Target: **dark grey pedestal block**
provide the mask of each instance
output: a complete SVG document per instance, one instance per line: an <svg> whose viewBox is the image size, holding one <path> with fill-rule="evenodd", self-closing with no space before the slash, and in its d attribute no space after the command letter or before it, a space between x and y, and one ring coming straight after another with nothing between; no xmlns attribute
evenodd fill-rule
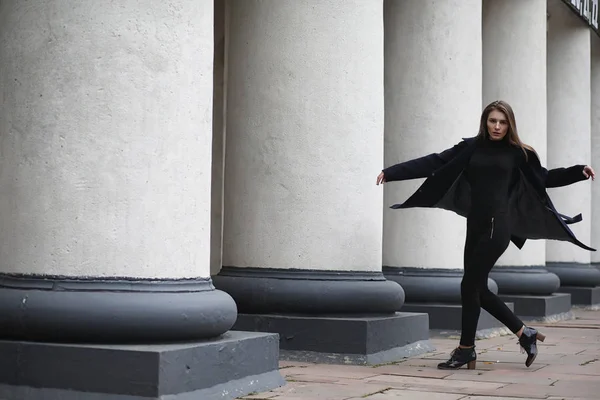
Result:
<svg viewBox="0 0 600 400"><path fill-rule="evenodd" d="M396 313L376 316L320 316L239 314L233 329L249 331L274 332L280 334L281 359L327 363L360 364L378 364L393 361L434 350L433 346L429 343L429 327L427 314Z"/></svg>
<svg viewBox="0 0 600 400"><path fill-rule="evenodd" d="M583 305L587 306L596 305L600 305L600 286L596 287L579 287L561 286L558 292L565 293L569 293L571 296L571 300L572 304L577 305Z"/></svg>
<svg viewBox="0 0 600 400"><path fill-rule="evenodd" d="M557 293L547 296L517 295L499 295L504 302L510 302L514 304L514 310L516 315L523 319L537 319L556 315L564 313L568 313L571 309L571 295L566 293Z"/></svg>
<svg viewBox="0 0 600 400"><path fill-rule="evenodd" d="M421 303L406 303L403 307L403 311L418 313L427 313L429 316L429 323L430 329L437 330L446 330L461 331L461 306L456 304L443 304ZM484 310L481 310L479 321L477 329L479 331L504 327L501 323ZM511 310L515 310L512 303L506 303Z"/></svg>
<svg viewBox="0 0 600 400"><path fill-rule="evenodd" d="M167 399L171 400L212 399L231 399L257 391L264 391L283 385L284 381L278 370L278 335L249 332L228 332L219 339L200 342L158 345L84 345L7 341L0 341L0 399L57 400L134 400Z"/></svg>

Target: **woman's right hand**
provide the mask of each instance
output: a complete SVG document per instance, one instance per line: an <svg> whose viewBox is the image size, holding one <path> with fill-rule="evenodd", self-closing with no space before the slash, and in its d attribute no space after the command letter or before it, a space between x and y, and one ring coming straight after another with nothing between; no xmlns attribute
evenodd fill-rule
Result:
<svg viewBox="0 0 600 400"><path fill-rule="evenodd" d="M593 181L595 178L595 172L591 166L588 166L586 165L583 170L583 173L587 180L588 179L591 177Z"/></svg>
<svg viewBox="0 0 600 400"><path fill-rule="evenodd" d="M381 172L377 177L377 181L376 185L382 184L385 183L385 177L383 172Z"/></svg>

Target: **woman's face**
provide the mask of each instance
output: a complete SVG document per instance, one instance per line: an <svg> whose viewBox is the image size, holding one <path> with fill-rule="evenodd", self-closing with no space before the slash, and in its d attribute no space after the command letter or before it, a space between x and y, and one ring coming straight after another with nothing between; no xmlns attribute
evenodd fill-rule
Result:
<svg viewBox="0 0 600 400"><path fill-rule="evenodd" d="M501 112L497 110L492 110L489 114L487 120L487 126L489 137L492 140L498 141L503 139L507 135L509 125L508 120L505 115Z"/></svg>

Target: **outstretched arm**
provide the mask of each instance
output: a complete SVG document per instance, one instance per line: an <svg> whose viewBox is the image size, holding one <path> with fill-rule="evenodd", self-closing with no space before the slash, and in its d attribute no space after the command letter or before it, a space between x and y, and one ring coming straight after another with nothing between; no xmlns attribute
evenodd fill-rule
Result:
<svg viewBox="0 0 600 400"><path fill-rule="evenodd" d="M433 153L428 155L391 166L382 171L377 178L377 185L386 182L423 178L430 176L430 174L454 158L465 145L465 141L461 141L460 143L440 153Z"/></svg>
<svg viewBox="0 0 600 400"><path fill-rule="evenodd" d="M549 170L542 168L545 180L545 184L547 188L560 187L569 185L581 181L586 180L590 178L595 179L595 173L592 167L584 165L577 165L567 168L557 168Z"/></svg>

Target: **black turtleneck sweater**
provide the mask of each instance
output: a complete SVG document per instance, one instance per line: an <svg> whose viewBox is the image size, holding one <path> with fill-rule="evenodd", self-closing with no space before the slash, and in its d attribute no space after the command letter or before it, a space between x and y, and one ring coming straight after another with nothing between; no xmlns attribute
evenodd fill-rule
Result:
<svg viewBox="0 0 600 400"><path fill-rule="evenodd" d="M519 147L511 145L506 138L500 141L487 140L479 140L476 149L471 158L465 174L471 186L471 209L474 215L492 216L499 213L508 211L509 189L518 177L518 168L525 158L523 152Z"/></svg>

